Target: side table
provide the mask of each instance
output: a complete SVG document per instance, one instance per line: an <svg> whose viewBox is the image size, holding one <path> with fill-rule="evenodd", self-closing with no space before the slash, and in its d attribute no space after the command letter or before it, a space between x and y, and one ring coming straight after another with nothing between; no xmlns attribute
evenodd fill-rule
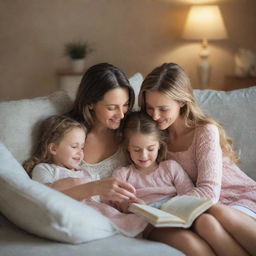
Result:
<svg viewBox="0 0 256 256"><path fill-rule="evenodd" d="M225 75L225 80L223 88L224 91L230 90L246 88L251 86L256 85L256 77L240 77L233 75L227 75L226 77Z"/></svg>

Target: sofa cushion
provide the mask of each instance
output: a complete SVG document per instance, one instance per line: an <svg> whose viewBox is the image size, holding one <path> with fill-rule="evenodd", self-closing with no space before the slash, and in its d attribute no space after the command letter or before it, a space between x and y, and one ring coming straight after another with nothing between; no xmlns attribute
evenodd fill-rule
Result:
<svg viewBox="0 0 256 256"><path fill-rule="evenodd" d="M194 90L198 103L206 113L221 123L224 127L227 133L227 135L233 139L234 145L241 159L240 167L247 175L256 180L256 130L256 86L253 87L225 92L224 91L204 90Z"/></svg>
<svg viewBox="0 0 256 256"><path fill-rule="evenodd" d="M21 163L29 157L30 157L33 143L33 139L36 134L36 130L38 122L51 115L63 113L68 110L71 106L71 101L67 95L64 91L58 91L48 96L22 100L12 101L0 102L0 139L11 152L20 163Z"/></svg>
<svg viewBox="0 0 256 256"><path fill-rule="evenodd" d="M102 215L96 210L85 204L75 200L61 193L35 181L31 180L23 168L15 159L2 143L0 143L0 207L1 213L7 217L12 222L18 226L31 233L42 237L64 242L76 244L110 236L116 233L108 219Z"/></svg>

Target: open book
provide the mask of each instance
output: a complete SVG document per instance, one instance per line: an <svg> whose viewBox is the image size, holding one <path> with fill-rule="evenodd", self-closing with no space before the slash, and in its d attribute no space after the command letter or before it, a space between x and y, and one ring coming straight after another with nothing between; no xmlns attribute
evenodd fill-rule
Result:
<svg viewBox="0 0 256 256"><path fill-rule="evenodd" d="M211 200L205 198L201 198L192 196L182 195L184 196L177 196L169 200L162 205L160 209L155 208L148 205L133 203L129 206L129 210L139 216L143 217L150 223L156 227L180 227L187 228L191 226L193 222L198 216L204 212L214 204Z"/></svg>

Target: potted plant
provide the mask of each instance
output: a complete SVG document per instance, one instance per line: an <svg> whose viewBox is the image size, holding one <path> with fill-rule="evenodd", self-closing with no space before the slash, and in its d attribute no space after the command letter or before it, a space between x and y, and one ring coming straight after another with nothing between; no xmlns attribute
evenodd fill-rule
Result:
<svg viewBox="0 0 256 256"><path fill-rule="evenodd" d="M85 67L84 62L85 58L88 54L92 52L92 50L87 42L83 42L79 41L77 42L71 42L66 44L65 47L65 54L70 57L71 62L71 66L73 71L76 72L83 72Z"/></svg>

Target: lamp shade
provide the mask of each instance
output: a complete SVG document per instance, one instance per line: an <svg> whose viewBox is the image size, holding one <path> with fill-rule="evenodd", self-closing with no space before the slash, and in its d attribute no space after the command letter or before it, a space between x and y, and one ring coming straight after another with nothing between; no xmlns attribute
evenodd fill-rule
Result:
<svg viewBox="0 0 256 256"><path fill-rule="evenodd" d="M189 11L185 25L183 34L183 38L188 39L197 39L201 40L204 39L208 40L209 39L214 40L223 39L227 38L227 33L221 13L219 7L216 5L202 5L204 6L198 5L200 6L192 6Z"/></svg>

